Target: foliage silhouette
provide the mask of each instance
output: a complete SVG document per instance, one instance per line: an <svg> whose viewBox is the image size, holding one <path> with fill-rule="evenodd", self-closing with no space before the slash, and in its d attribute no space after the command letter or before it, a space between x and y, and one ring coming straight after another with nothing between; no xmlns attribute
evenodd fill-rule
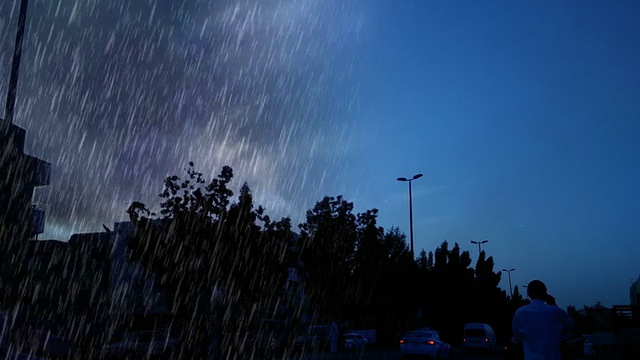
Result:
<svg viewBox="0 0 640 360"><path fill-rule="evenodd" d="M346 304L348 300L348 289L354 269L354 259L357 242L357 231L356 216L352 213L353 204L340 197L326 197L315 205L313 209L308 210L306 216L306 222L299 226L301 230L299 252L304 265L306 276L306 283L305 288L312 300L311 312L314 319L324 315L324 320L340 318L346 314Z"/></svg>
<svg viewBox="0 0 640 360"><path fill-rule="evenodd" d="M405 320L417 311L417 303L411 289L418 270L406 243L406 237L396 227L387 232L377 225L378 209L372 209L353 215L353 203L338 197L326 197L307 212L306 222L300 225L301 230L299 251L306 276L305 289L311 300L310 311L315 322L342 321L345 326L370 327L381 329L381 338L393 338L404 325Z"/></svg>
<svg viewBox="0 0 640 360"><path fill-rule="evenodd" d="M491 324L501 337L509 339L511 318L515 309L525 303L516 285L511 300L498 286L502 274L494 270L494 260L482 251L474 265L468 251L462 251L456 242L451 246L446 240L432 251L422 250L416 259L408 249L405 233L394 227L387 230L377 225L378 209L372 209L356 214L352 203L340 196L324 198L307 211L305 222L299 225L300 237L293 234L290 218L272 221L261 206L255 207L250 187L245 182L235 199L229 186L233 178L233 170L226 165L215 178L208 180L189 163L185 177L169 176L164 181L158 213L153 212L144 203L134 202L126 210L137 231L128 243L128 257L142 265L145 270L168 295L170 310L175 316L175 324L190 352L197 348L203 355L214 338L221 355L242 354L249 356L246 336L257 319L277 318L292 324L308 320L325 323L336 321L347 327L364 327L378 329L380 341L395 341L399 333L424 326L438 328L445 339L456 345L460 340L465 322L483 322ZM302 296L289 290L287 271L294 267L302 278ZM84 294L89 293L91 283L105 276L81 277L69 282ZM22 269L14 273L28 280L34 270ZM63 276L47 277L59 285L67 281ZM44 312L55 313L40 302L32 304ZM64 274L65 268L61 264L55 274ZM55 294L64 294L66 288L61 285ZM69 306L77 307L80 302L77 298ZM109 271L90 268L89 273ZM6 301L16 302L5 295Z"/></svg>
<svg viewBox="0 0 640 360"><path fill-rule="evenodd" d="M197 345L204 352L214 334L211 333L212 324L220 324L219 345L222 352L238 352L243 349L242 340L237 335L250 328L252 322L275 311L276 305L280 300L286 279L286 253L290 246L290 222L287 218L274 223L265 215L262 207L254 208L252 195L249 187L246 183L241 187L237 202L231 203L232 191L227 187L233 176L232 168L225 166L217 177L207 183L203 174L194 170L193 163L189 163L186 180L172 175L165 179L159 216L151 212L143 203L133 202L127 211L131 220L136 226L136 233L129 243L131 259L139 262L158 279L159 284L167 293L171 301L171 310L179 320L183 339L194 337Z"/></svg>
<svg viewBox="0 0 640 360"><path fill-rule="evenodd" d="M217 176L209 180L189 162L184 179L174 174L164 180L157 214L140 202L132 202L127 212L137 231L128 243L128 256L143 267L168 296L175 326L190 354L196 351L205 356L213 339L220 356L251 356L253 351L246 340L257 319L282 319L295 331L295 325L308 321L326 323L337 320L344 327L377 328L380 341L393 343L402 332L425 326L437 328L446 340L455 345L461 340L463 325L468 322L490 323L502 341L510 338L511 319L516 309L527 303L516 285L511 298L498 287L502 272L496 272L493 258L482 251L474 265L469 252L445 241L432 251L421 250L416 259L408 248L405 234L395 227L386 230L378 225L377 208L354 214L354 204L341 196L325 197L307 212L298 237L293 231L289 217L273 222L261 206L255 207L249 184L243 184L235 198L230 186L234 172L226 165ZM23 307L30 317L56 321L87 329L104 324L109 298L110 246L103 247L110 242L95 241L103 245L72 246L67 244L29 246L14 241L12 249L4 243L0 273L0 283L3 287L2 308ZM607 327L600 320L609 310L598 304L578 310L574 306L568 309L580 331L586 333ZM302 288L297 288L288 283L288 271L293 269L302 277ZM88 343L94 339L79 339Z"/></svg>

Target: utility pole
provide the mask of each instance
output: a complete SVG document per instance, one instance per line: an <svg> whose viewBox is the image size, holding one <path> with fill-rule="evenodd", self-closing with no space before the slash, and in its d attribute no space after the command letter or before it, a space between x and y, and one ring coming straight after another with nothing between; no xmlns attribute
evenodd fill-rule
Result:
<svg viewBox="0 0 640 360"><path fill-rule="evenodd" d="M21 3L19 11L18 25L12 61L9 83L9 87L7 92L5 112L5 120L13 124L13 118L17 92L17 86L19 74L19 69L21 60L23 40L24 36L27 10L28 4L28 0L21 0Z"/></svg>

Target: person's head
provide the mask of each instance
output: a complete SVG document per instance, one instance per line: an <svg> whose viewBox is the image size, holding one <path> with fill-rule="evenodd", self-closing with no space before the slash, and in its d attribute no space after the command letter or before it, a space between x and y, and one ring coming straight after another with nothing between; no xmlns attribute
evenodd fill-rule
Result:
<svg viewBox="0 0 640 360"><path fill-rule="evenodd" d="M545 300L548 295L546 285L542 281L538 280L532 280L527 286L528 297L533 300L536 299L541 300Z"/></svg>

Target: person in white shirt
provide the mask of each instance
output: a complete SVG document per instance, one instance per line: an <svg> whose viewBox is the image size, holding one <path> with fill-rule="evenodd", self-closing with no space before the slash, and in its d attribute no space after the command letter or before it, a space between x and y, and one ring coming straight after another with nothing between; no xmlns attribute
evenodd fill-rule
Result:
<svg viewBox="0 0 640 360"><path fill-rule="evenodd" d="M541 280L532 280L527 287L527 292L531 303L518 309L515 314L512 323L512 328L515 342L523 346L525 360L562 360L561 344L564 339L564 334L572 330L573 322L568 314L557 306L553 297L547 293L547 286Z"/></svg>

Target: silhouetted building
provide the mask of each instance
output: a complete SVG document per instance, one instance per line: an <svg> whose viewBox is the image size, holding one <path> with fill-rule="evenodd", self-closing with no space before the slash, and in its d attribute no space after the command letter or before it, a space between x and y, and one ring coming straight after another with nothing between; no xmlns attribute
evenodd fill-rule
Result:
<svg viewBox="0 0 640 360"><path fill-rule="evenodd" d="M165 294L158 286L155 276L147 272L140 263L133 261L129 258L127 248L129 239L135 234L135 225L131 222L116 222L111 233L112 245L110 259L109 290L110 302L109 313L110 321L115 324L119 324L134 315L141 315L165 313L169 311Z"/></svg>
<svg viewBox="0 0 640 360"><path fill-rule="evenodd" d="M23 308L28 308L31 315L53 319L76 315L81 313L92 312L91 316L98 315L95 310L108 303L110 253L111 249L109 233L74 234L68 242L55 240L37 241L33 240L27 241L20 248L19 259L14 265L14 285L3 290L10 292L9 304Z"/></svg>
<svg viewBox="0 0 640 360"><path fill-rule="evenodd" d="M5 119L0 119L0 245L20 243L28 238L34 237L44 231L44 210L32 205L33 192L35 187L49 185L51 164L37 158L24 153L25 138L26 134L25 130L13 124L14 109L15 107L23 39L26 25L27 1L23 1L20 6L17 29L6 101L5 114ZM12 247L4 247L5 252Z"/></svg>
<svg viewBox="0 0 640 360"><path fill-rule="evenodd" d="M35 206L32 199L35 187L50 185L51 164L35 157L24 153L26 131L16 125L4 120L0 120L0 241L21 241L35 237L44 231L45 211Z"/></svg>
<svg viewBox="0 0 640 360"><path fill-rule="evenodd" d="M12 286L3 289L2 295L6 307L22 310L24 318L46 319L64 322L86 332L93 328L119 327L135 316L156 313L163 313L167 311L165 294L157 288L153 275L147 274L139 263L129 260L126 247L128 239L134 229L131 223L115 223L114 231L75 234L67 241L48 240L44 241L29 240L23 243L12 268Z"/></svg>
<svg viewBox="0 0 640 360"><path fill-rule="evenodd" d="M5 255L5 259L9 256L14 256L9 273L5 274L3 281L3 294L4 305L13 310L20 309L24 314L24 321L28 318L54 318L64 312L67 302L69 280L66 275L70 273L65 271L67 256L67 243L53 240L45 241L26 241L22 243L18 251Z"/></svg>
<svg viewBox="0 0 640 360"><path fill-rule="evenodd" d="M73 273L71 278L74 280L73 291L73 299L78 306L93 309L100 309L105 310L109 304L110 296L110 280L111 252L113 241L111 234L104 232L90 233L73 234L68 242L68 270ZM105 314L95 314L103 317L93 319L98 322L106 320Z"/></svg>
<svg viewBox="0 0 640 360"><path fill-rule="evenodd" d="M630 288L630 304L632 305L639 306L640 304L640 275L637 280L633 282Z"/></svg>

